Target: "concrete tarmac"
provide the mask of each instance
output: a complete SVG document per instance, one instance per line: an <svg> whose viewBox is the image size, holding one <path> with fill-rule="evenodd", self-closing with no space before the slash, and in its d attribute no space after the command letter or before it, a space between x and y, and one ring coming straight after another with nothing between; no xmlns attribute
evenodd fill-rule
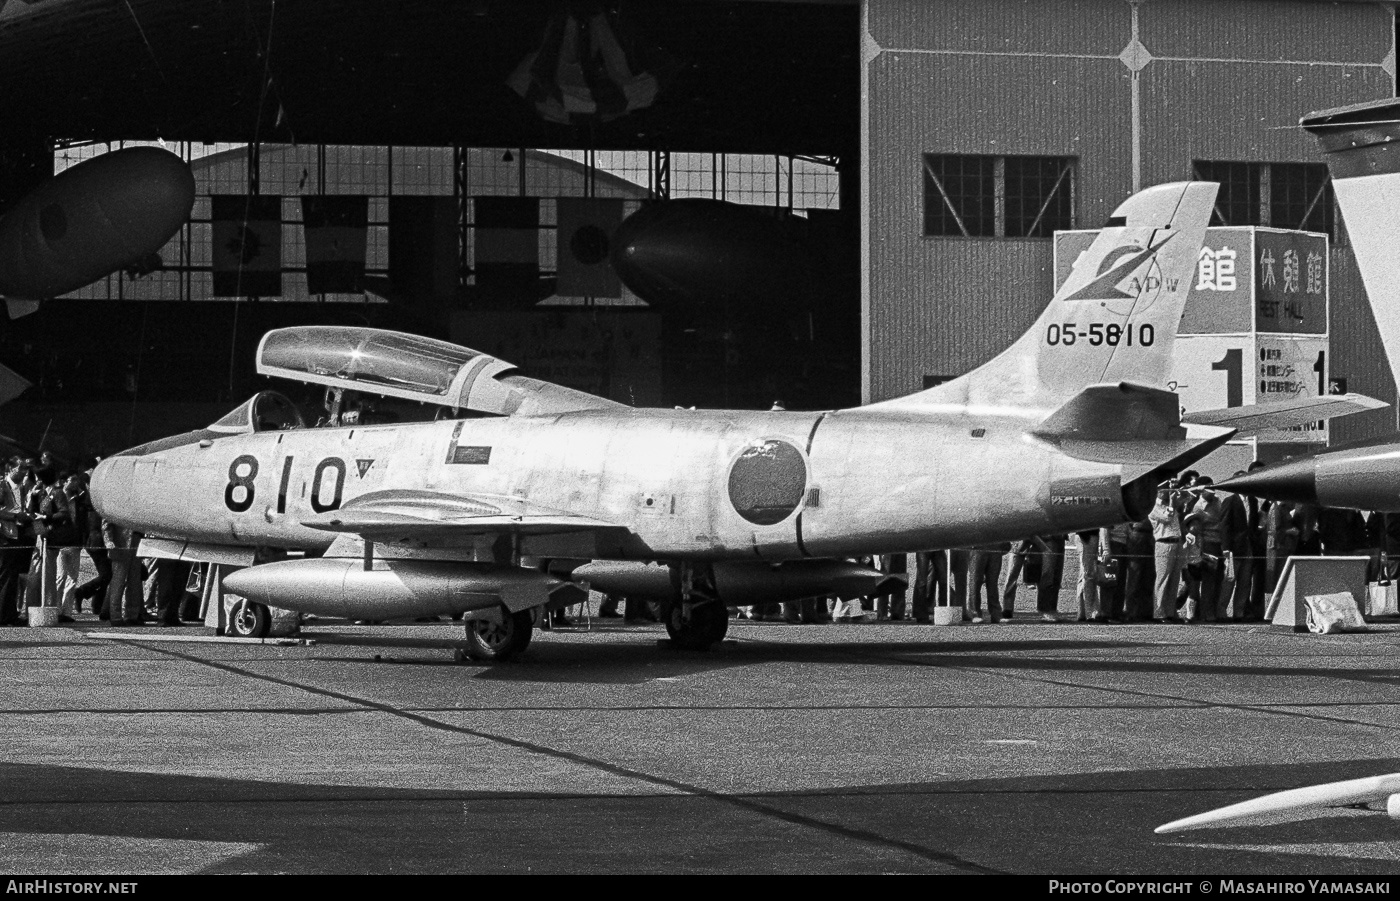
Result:
<svg viewBox="0 0 1400 901"><path fill-rule="evenodd" d="M1163 836L1151 831L1162 823L1268 792L1400 770L1400 632L1391 624L1365 634L1298 635L1249 626L1047 624L1018 621L946 628L899 624L802 626L734 621L727 642L703 654L664 647L664 629L606 621L539 634L521 661L495 667L455 665L450 657L462 627L453 623L361 627L325 621L304 630L317 644L303 647L141 641L140 635L208 634L207 630L129 630L132 641L88 638L104 625L90 620L63 629L0 629L0 702L5 740L0 770L0 870L10 874L700 872L1147 874L1392 874L1400 867L1400 825L1379 814L1342 809L1308 821L1272 821Z"/></svg>

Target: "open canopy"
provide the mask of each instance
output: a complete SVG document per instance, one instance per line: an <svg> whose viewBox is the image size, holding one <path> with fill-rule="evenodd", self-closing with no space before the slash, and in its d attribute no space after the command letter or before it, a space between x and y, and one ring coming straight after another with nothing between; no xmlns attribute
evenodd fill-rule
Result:
<svg viewBox="0 0 1400 901"><path fill-rule="evenodd" d="M310 326L274 330L265 335L258 350L257 371L262 374L369 393L491 413L505 413L509 390L494 377L514 369L512 365L485 354L439 340L401 333L360 327Z"/></svg>
<svg viewBox="0 0 1400 901"><path fill-rule="evenodd" d="M273 330L264 336L258 350L256 371L260 374L309 383L496 415L547 415L591 409L619 409L624 405L576 390L519 375L514 365L477 351L440 340L397 332L350 326L303 326Z"/></svg>

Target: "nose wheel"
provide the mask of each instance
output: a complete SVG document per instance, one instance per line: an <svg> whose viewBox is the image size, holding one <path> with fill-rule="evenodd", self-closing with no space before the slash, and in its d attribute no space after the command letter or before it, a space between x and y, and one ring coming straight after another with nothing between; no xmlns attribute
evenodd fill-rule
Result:
<svg viewBox="0 0 1400 901"><path fill-rule="evenodd" d="M265 605L245 599L240 599L230 608L227 625L228 631L234 636L248 638L263 638L269 633L271 622L271 613Z"/></svg>
<svg viewBox="0 0 1400 901"><path fill-rule="evenodd" d="M458 662L504 662L523 652L530 642L533 630L532 612L528 610L512 613L502 607L497 616L469 621L465 624L466 647L454 650L454 659Z"/></svg>

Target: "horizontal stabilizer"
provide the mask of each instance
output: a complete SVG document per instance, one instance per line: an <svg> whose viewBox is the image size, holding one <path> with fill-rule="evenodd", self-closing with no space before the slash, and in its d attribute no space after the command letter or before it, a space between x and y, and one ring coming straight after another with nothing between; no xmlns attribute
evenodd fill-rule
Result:
<svg viewBox="0 0 1400 901"><path fill-rule="evenodd" d="M1038 437L1058 443L1069 440L1088 443L1121 443L1128 442L1175 443L1186 437L1186 431L1180 424L1178 397L1175 393L1128 382L1097 384L1086 387L1063 404L1032 431Z"/></svg>
<svg viewBox="0 0 1400 901"><path fill-rule="evenodd" d="M1092 462L1123 465L1122 481L1126 484L1149 473L1187 466L1216 449L1236 433L1234 428L1194 425L1188 430L1179 419L1178 394L1129 382L1089 385L1058 408L1030 432L1035 437L1053 444L1068 456Z"/></svg>
<svg viewBox="0 0 1400 901"><path fill-rule="evenodd" d="M1302 425L1319 420L1335 418L1387 407L1388 403L1360 394L1340 394L1304 397L1272 403L1209 410L1186 414L1181 418L1188 423L1236 428L1243 435L1267 429L1287 428Z"/></svg>
<svg viewBox="0 0 1400 901"><path fill-rule="evenodd" d="M1400 792L1400 773L1389 774L1312 786L1281 792L1167 823L1154 830L1158 835L1211 826L1218 826L1261 815L1303 810L1320 810L1328 808L1368 804L1386 800L1391 796Z"/></svg>
<svg viewBox="0 0 1400 901"><path fill-rule="evenodd" d="M1060 451L1071 457L1092 462L1122 465L1121 481L1125 484L1153 473L1154 482L1199 460L1226 443L1235 433L1234 429L1204 426L1192 426L1187 438L1179 440L1086 441L1075 439L1062 440L1055 442Z"/></svg>
<svg viewBox="0 0 1400 901"><path fill-rule="evenodd" d="M421 490L391 490L369 493L349 502L339 509L303 519L302 524L318 530L357 534L379 541L447 539L460 536L495 533L546 534L616 528L614 524L596 518L539 508L527 509L514 500L477 498Z"/></svg>

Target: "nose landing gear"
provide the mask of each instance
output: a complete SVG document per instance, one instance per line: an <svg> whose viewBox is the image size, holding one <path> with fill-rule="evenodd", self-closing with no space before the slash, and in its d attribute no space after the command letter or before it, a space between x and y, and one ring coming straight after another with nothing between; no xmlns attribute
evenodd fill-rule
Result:
<svg viewBox="0 0 1400 901"><path fill-rule="evenodd" d="M485 615L468 620L465 624L466 647L454 649L454 658L458 663L475 662L495 663L509 660L523 652L530 642L534 627L532 611L527 609L513 613L503 606Z"/></svg>

